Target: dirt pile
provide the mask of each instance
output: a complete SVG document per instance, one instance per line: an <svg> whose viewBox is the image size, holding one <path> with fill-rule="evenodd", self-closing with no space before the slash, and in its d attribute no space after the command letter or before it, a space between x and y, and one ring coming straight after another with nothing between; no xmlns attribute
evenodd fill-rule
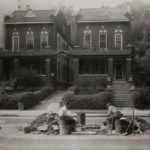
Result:
<svg viewBox="0 0 150 150"><path fill-rule="evenodd" d="M46 113L39 115L36 119L31 122L31 124L23 128L24 132L24 133L43 134L51 135L52 134L59 134L60 130L59 124L60 118L58 115L59 114L54 113L48 114L50 113ZM128 117L123 120L121 120L122 132L120 133L124 134L129 135L133 133L137 134L141 134L145 133L146 134L150 134L150 123L149 123L145 120L139 117L135 117L134 122L132 117ZM84 134L99 134L104 135L108 134L108 128L102 124L98 125L90 125L78 126L78 123L77 125L74 133L76 136L76 133L81 134L81 133ZM66 117L64 118L66 121ZM70 120L70 116L69 118L68 120ZM111 133L115 133L113 132L111 131Z"/></svg>
<svg viewBox="0 0 150 150"><path fill-rule="evenodd" d="M40 115L28 126L24 127L24 133L33 133L38 134L42 133L47 134L58 134L59 132L59 125L58 120L59 122L59 118L58 114L54 113L48 114L50 113L45 113Z"/></svg>

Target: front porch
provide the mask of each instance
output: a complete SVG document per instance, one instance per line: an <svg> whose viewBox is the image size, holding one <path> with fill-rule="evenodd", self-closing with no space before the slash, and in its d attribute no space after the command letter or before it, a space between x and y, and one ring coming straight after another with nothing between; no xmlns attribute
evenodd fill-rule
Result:
<svg viewBox="0 0 150 150"><path fill-rule="evenodd" d="M74 82L76 82L85 79L83 78L87 78L90 80L99 80L97 79L103 80L105 79L110 82L118 80L123 81L127 81L127 82L131 79L132 73L131 75L132 61L131 57L103 57L91 58L87 57L89 58L74 58L74 67L77 69L74 69Z"/></svg>

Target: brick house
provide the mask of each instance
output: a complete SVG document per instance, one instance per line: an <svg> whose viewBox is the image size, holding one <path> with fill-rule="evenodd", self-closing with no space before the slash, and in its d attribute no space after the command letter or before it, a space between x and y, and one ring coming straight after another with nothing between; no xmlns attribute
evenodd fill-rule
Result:
<svg viewBox="0 0 150 150"><path fill-rule="evenodd" d="M76 35L76 45L77 45L75 50L71 52L71 56L75 59L76 64L75 79L73 80L79 80L83 78L90 78L88 79L105 77L111 81L120 80L129 81L131 78L131 62L132 64L131 55L131 48L129 47L130 41L130 32L131 26L130 22L129 13L126 8L112 8L102 7L104 8L85 9L81 9L77 15L76 20Z"/></svg>
<svg viewBox="0 0 150 150"><path fill-rule="evenodd" d="M67 73L68 61L69 61L68 57L63 56L59 53L62 51L67 51L71 49L68 29L68 25L62 12L61 11L57 12L56 10L33 10L27 7L27 10L19 10L15 11L10 15L5 17L5 49L0 51L0 81L11 81L16 75L18 67L20 66L33 69L37 71L39 75L43 76L46 80L47 83L55 82L66 83L70 78ZM61 76L59 78L57 74L59 72L61 72ZM61 57L65 57L61 63L60 64Z"/></svg>
<svg viewBox="0 0 150 150"><path fill-rule="evenodd" d="M54 10L33 10L29 8L23 11L15 11L9 16L5 16L5 29L6 33L5 37L5 49L0 52L0 80L9 80L14 79L18 66L22 66L35 69L41 75L47 79L48 83L54 81L58 84L71 83L82 80L86 78L90 80L106 78L111 83L114 81L123 81L127 82L132 79L132 75L131 68L132 64L131 53L131 49L128 45L130 44L130 30L131 26L130 22L129 11L125 8L111 8L103 7L101 8L81 9L75 17L73 15L71 27L67 24L67 21L61 11L58 12ZM75 44L74 49L71 48L70 39L73 39L73 43ZM70 30L72 30L73 32L70 36Z"/></svg>
<svg viewBox="0 0 150 150"><path fill-rule="evenodd" d="M130 97L130 91L132 84L132 62L130 38L130 31L131 27L130 20L130 13L129 9L125 8L113 8L101 7L103 8L85 9L81 9L75 18L74 22L76 22L72 28L73 33L72 37L73 41L76 45L74 50L70 51L70 56L73 62L73 77L74 82L79 82L83 80L92 81L104 80L107 82L107 86L113 90L114 96L112 103L117 106L131 106Z"/></svg>

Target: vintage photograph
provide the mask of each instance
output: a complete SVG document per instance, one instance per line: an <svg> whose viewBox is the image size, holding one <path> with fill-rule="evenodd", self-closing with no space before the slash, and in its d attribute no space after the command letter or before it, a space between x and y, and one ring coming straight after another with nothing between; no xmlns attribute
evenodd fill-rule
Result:
<svg viewBox="0 0 150 150"><path fill-rule="evenodd" d="M150 150L150 0L0 0L0 150Z"/></svg>

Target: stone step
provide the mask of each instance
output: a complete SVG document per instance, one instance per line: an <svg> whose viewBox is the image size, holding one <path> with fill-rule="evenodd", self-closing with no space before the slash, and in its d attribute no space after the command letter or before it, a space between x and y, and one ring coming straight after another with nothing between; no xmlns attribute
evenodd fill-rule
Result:
<svg viewBox="0 0 150 150"><path fill-rule="evenodd" d="M114 93L113 95L116 97L123 97L121 96L125 97L124 96L130 97L131 94L127 93L121 94L123 93Z"/></svg>
<svg viewBox="0 0 150 150"><path fill-rule="evenodd" d="M130 97L113 97L114 100L130 100Z"/></svg>

